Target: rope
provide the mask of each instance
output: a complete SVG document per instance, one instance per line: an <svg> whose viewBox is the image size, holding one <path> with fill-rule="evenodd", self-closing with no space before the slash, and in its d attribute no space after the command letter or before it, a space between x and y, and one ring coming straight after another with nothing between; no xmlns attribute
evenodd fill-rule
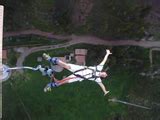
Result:
<svg viewBox="0 0 160 120"><path fill-rule="evenodd" d="M131 103L124 101L113 98L111 99L110 99L107 101L120 103L124 104L136 107L144 109L146 109L150 110L151 108L144 106Z"/></svg>
<svg viewBox="0 0 160 120"><path fill-rule="evenodd" d="M16 92L15 88L14 88L12 83L10 82L11 87L15 93L18 98L20 102L23 107L24 111L26 114L28 118L28 120L32 120L30 115L25 106L21 98L17 92Z"/></svg>
<svg viewBox="0 0 160 120"><path fill-rule="evenodd" d="M38 67L34 68L35 67L22 66L23 67L18 67L8 68L8 70L14 70L23 69L27 69L34 70L34 71L38 70Z"/></svg>

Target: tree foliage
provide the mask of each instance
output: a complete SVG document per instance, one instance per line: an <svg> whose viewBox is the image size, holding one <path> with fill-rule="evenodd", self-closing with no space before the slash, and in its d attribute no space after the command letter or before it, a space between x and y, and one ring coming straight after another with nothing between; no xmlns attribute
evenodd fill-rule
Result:
<svg viewBox="0 0 160 120"><path fill-rule="evenodd" d="M142 37L147 24L145 23L144 18L147 14L149 10L149 7L144 7L140 6L133 2L126 0L124 0L117 2L117 0L103 0L101 1L95 0L94 6L90 16L89 15L88 24L88 31L90 31L94 34L103 37L108 37L121 39L120 38L126 39L129 38L138 38Z"/></svg>

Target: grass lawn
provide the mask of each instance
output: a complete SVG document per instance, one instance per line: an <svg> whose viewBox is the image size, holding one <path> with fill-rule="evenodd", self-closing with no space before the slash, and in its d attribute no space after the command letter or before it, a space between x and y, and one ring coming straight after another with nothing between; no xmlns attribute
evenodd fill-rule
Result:
<svg viewBox="0 0 160 120"><path fill-rule="evenodd" d="M98 85L94 82L90 81L76 82L77 83L67 84L53 89L52 92L46 93L43 92L43 89L48 82L49 82L49 78L42 76L40 72L33 72L28 70L24 71L26 72L22 75L26 77L12 77L10 80L3 84L4 93L4 103L5 105L3 109L4 118L12 120L27 120L27 115L25 111L27 111L33 120L49 120L53 119L58 120L102 120L110 119L119 115L127 115L127 106L108 102L108 98L112 98L125 99L127 95L131 85L133 85L134 78L126 69L122 68L114 67L112 70L112 68L108 71L109 77L105 80L103 82L110 91L109 95L104 97L102 91ZM41 64L36 62L36 57L42 55L43 51L41 52L35 53L27 57L27 58L24 64L30 66ZM64 55L72 50L69 48L64 48L46 52L53 56ZM67 71L63 71L62 73L57 73L57 78L61 79L63 75L71 74ZM20 98L22 100L26 110L24 110L24 106L19 102ZM10 82L15 85L11 88ZM90 60L94 59L91 56ZM14 99L11 101L9 100Z"/></svg>

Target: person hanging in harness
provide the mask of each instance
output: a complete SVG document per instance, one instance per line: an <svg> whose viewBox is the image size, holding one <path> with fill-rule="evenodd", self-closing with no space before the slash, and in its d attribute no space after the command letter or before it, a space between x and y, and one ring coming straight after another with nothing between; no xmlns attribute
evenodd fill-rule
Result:
<svg viewBox="0 0 160 120"><path fill-rule="evenodd" d="M104 58L100 64L96 66L88 66L90 67L78 65L66 63L58 59L53 57L53 58L48 55L45 53L43 53L43 55L44 59L48 60L50 63L59 65L72 72L72 74L65 78L61 80L57 80L55 77L54 80L55 82L52 82L48 84L47 85L44 89L45 92L51 90L51 87L55 87L55 83L56 83L56 86L60 86L64 84L70 83L78 81L88 80L95 81L100 86L104 93L105 96L106 94L110 92L108 91L107 91L103 83L102 82L101 77L103 78L107 77L107 73L102 71L103 67L107 60L109 55L113 53L110 52L110 50L106 50L106 54Z"/></svg>

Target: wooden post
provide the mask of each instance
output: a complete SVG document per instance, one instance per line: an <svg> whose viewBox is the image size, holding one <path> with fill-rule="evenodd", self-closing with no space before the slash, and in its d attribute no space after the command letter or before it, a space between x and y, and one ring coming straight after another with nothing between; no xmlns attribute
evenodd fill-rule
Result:
<svg viewBox="0 0 160 120"><path fill-rule="evenodd" d="M151 68L153 63L152 56L152 47L149 52L150 65Z"/></svg>
<svg viewBox="0 0 160 120"><path fill-rule="evenodd" d="M160 51L160 48L151 48L149 54L150 64L151 68L153 65L153 51Z"/></svg>
<svg viewBox="0 0 160 120"><path fill-rule="evenodd" d="M1 68L0 73L0 78L2 75L2 50L3 42L2 44L3 38L3 18L4 8L1 4L0 7L0 70ZM0 118L2 118L2 81L0 81Z"/></svg>
<svg viewBox="0 0 160 120"><path fill-rule="evenodd" d="M2 44L3 36L3 16L4 8L1 4L0 6L0 65L2 65L2 50L3 42Z"/></svg>

